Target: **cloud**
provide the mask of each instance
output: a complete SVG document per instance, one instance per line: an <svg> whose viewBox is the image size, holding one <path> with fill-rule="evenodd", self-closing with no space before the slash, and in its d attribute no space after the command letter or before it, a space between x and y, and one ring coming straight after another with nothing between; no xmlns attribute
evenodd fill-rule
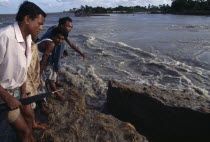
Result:
<svg viewBox="0 0 210 142"><path fill-rule="evenodd" d="M31 0L29 1L33 2L43 9L46 12L59 12L64 10L68 10L74 8L78 8L82 5L86 5L96 7L96 6L109 7L116 7L120 5L127 6L134 6L138 5L143 6L148 6L149 4L154 5L167 4L171 4L171 0ZM25 0L0 0L0 14L5 13L16 13L20 4Z"/></svg>
<svg viewBox="0 0 210 142"><path fill-rule="evenodd" d="M0 0L0 6L4 6L2 7L7 6L8 6L9 2L9 0Z"/></svg>
<svg viewBox="0 0 210 142"><path fill-rule="evenodd" d="M71 2L68 0L55 0L58 2Z"/></svg>
<svg viewBox="0 0 210 142"><path fill-rule="evenodd" d="M64 5L62 6L66 7L69 6L69 8L73 8L73 7L77 8L81 6L80 5L96 6L111 7L115 7L120 5L127 6L134 6L138 5L143 6L148 6L149 4L154 5L158 5L156 6L163 4L171 4L171 0L55 0L59 3L63 3Z"/></svg>

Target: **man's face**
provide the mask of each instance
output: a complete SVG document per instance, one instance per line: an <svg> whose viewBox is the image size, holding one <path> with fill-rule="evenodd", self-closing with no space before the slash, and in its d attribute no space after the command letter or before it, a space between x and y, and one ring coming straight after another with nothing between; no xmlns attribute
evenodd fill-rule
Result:
<svg viewBox="0 0 210 142"><path fill-rule="evenodd" d="M29 18L28 31L30 35L31 33L32 37L38 37L39 32L43 29L43 26L45 19L41 14L39 15L34 19L33 20Z"/></svg>
<svg viewBox="0 0 210 142"><path fill-rule="evenodd" d="M53 42L54 40L55 46L59 46L63 43L64 39L65 39L63 35L59 34L57 34L57 36L52 38Z"/></svg>
<svg viewBox="0 0 210 142"><path fill-rule="evenodd" d="M64 25L62 25L60 26L68 32L68 33L72 30L73 26L72 22L66 21Z"/></svg>

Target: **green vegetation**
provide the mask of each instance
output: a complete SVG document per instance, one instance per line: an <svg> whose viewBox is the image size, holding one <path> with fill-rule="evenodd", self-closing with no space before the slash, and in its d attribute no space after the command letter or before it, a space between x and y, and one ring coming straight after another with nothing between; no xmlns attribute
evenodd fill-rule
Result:
<svg viewBox="0 0 210 142"><path fill-rule="evenodd" d="M176 12L191 11L210 11L210 0L173 0L172 2L171 9Z"/></svg>
<svg viewBox="0 0 210 142"><path fill-rule="evenodd" d="M106 13L128 13L145 12L151 12L156 11L169 12L170 8L170 7L171 6L163 4L165 5L153 6L155 5L149 5L148 7L144 6L145 7L139 6L131 6L129 7L125 6L121 6L121 5L117 7L113 8L109 7L109 8L100 7L96 7L86 6L88 5L84 6L83 5L79 8L81 9L75 9L75 8L70 10L70 12L83 12L91 14Z"/></svg>
<svg viewBox="0 0 210 142"><path fill-rule="evenodd" d="M70 12L73 12L82 13L82 15L100 14L103 13L130 13L143 12L158 13L162 13L181 14L188 14L197 15L195 14L202 15L210 15L210 0L172 0L172 2L171 6L163 4L163 5L156 6L152 5L144 6L129 6L131 7L123 6L120 5L120 6L114 8L108 7L110 8L99 7L83 6L82 5L80 9L73 8L75 9L70 10Z"/></svg>

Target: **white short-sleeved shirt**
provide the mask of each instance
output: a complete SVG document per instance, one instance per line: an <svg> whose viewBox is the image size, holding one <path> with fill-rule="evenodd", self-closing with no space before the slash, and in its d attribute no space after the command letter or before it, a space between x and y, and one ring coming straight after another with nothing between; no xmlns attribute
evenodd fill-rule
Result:
<svg viewBox="0 0 210 142"><path fill-rule="evenodd" d="M0 85L5 89L13 89L19 87L26 81L27 75L27 71L30 64L32 58L31 49L31 44L32 42L31 35L27 36L26 41L28 43L25 43L20 30L18 23L14 23L13 25L10 25L4 28L0 29Z"/></svg>

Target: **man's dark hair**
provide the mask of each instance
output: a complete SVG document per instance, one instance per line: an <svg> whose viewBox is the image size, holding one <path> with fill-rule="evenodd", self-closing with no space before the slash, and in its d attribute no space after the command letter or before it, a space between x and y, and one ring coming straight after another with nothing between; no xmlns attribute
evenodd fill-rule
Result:
<svg viewBox="0 0 210 142"><path fill-rule="evenodd" d="M66 21L72 22L72 19L69 17L62 17L64 18L60 18L59 21L59 26L62 25L63 25L67 22Z"/></svg>
<svg viewBox="0 0 210 142"><path fill-rule="evenodd" d="M63 35L66 39L68 36L68 32L64 29L57 27L53 29L51 33L51 37L55 37L59 34Z"/></svg>
<svg viewBox="0 0 210 142"><path fill-rule="evenodd" d="M24 17L28 15L33 21L37 16L41 14L44 18L45 17L47 16L45 12L35 4L31 2L27 1L24 1L20 6L18 12L16 16L16 21L20 22L24 20Z"/></svg>

